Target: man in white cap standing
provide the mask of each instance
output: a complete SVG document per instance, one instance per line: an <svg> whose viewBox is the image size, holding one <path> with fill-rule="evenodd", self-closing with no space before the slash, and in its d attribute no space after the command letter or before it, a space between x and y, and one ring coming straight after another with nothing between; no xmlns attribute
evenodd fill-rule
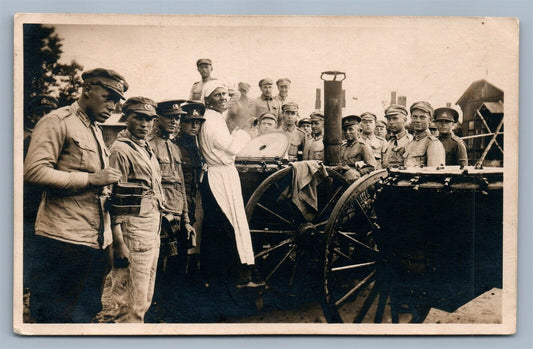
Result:
<svg viewBox="0 0 533 349"><path fill-rule="evenodd" d="M239 176L234 164L235 156L250 140L248 133L238 127L230 132L222 114L227 109L228 92L224 83L219 80L211 80L204 85L203 92L206 108L204 116L206 120L203 125L199 135L200 149L208 168L201 181L200 187L204 212L203 236L201 250L201 267L207 278L206 282L224 276L232 266L239 266L243 269L242 278L237 281L237 286L252 287L260 286L261 283L252 281L252 271L255 261L249 228L245 212Z"/></svg>

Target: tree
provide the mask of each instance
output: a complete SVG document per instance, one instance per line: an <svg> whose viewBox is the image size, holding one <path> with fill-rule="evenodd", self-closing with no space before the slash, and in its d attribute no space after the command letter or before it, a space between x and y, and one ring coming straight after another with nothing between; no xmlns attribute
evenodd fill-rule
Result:
<svg viewBox="0 0 533 349"><path fill-rule="evenodd" d="M24 24L24 109L25 115L29 115L29 103L32 97L42 94L57 97L60 107L71 103L78 98L79 90L82 84L81 75L83 67L73 60L68 64L63 64L58 62L63 52L62 49L61 39L55 31L55 27L44 26L40 24Z"/></svg>

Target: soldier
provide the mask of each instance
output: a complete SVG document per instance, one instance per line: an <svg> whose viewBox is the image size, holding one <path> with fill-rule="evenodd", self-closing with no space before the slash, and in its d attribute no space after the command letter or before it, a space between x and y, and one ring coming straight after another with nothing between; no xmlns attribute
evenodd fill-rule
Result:
<svg viewBox="0 0 533 349"><path fill-rule="evenodd" d="M303 160L324 160L324 146L323 142L324 124L324 115L319 111L315 111L310 115L311 125L311 138L306 141L305 147L303 151Z"/></svg>
<svg viewBox="0 0 533 349"><path fill-rule="evenodd" d="M278 120L276 115L271 112L264 112L258 119L258 135L262 135L276 130L278 122L276 121Z"/></svg>
<svg viewBox="0 0 533 349"><path fill-rule="evenodd" d="M189 100L196 100L200 101L203 100L202 92L203 86L206 82L216 79L211 77L212 69L213 71L212 63L211 59L204 58L200 59L196 62L197 69L201 76L202 80L195 82L192 86L189 98Z"/></svg>
<svg viewBox="0 0 533 349"><path fill-rule="evenodd" d="M452 129L458 121L459 115L457 111L452 108L446 107L436 108L434 112L435 118L435 122L438 128L439 136L438 138L443 145L446 153L446 165L458 165L462 167L467 166L468 159L466 147L463 141L453 133Z"/></svg>
<svg viewBox="0 0 533 349"><path fill-rule="evenodd" d="M385 151L387 142L384 138L379 137L374 134L377 118L375 114L368 112L364 112L366 113L361 114L361 131L360 140L370 145L376 160L376 169L382 168L382 156Z"/></svg>
<svg viewBox="0 0 533 349"><path fill-rule="evenodd" d="M340 155L342 164L350 167L348 171L344 173L344 176L347 181L352 182L376 169L377 163L374 157L372 150L369 145L358 140L358 128L361 118L356 115L349 115L342 118L342 127L346 140L341 146L340 151Z"/></svg>
<svg viewBox="0 0 533 349"><path fill-rule="evenodd" d="M288 151L288 157L289 161L302 160L303 155L303 151L307 137L306 133L300 129L296 127L296 123L298 116L298 105L293 102L288 102L282 106L283 118L284 122L282 128L287 134L289 138L290 145Z"/></svg>
<svg viewBox="0 0 533 349"><path fill-rule="evenodd" d="M291 83L290 79L286 78L279 78L276 83L278 90L278 94L274 99L278 101L281 106L289 102L293 102L293 100L289 97L288 96L288 92L290 88Z"/></svg>
<svg viewBox="0 0 533 349"><path fill-rule="evenodd" d="M35 225L35 244L39 247L35 252L31 281L30 311L34 320L38 322L57 323L73 322L74 307L85 300L95 302L81 312L81 322L89 322L100 309L101 284L106 267L106 249L112 242L109 214L103 207L109 193L108 185L117 182L121 175L119 171L108 166L108 152L105 146L101 130L94 122L103 122L109 118L119 100L123 98L128 86L123 77L115 71L98 68L82 73L83 87L80 98L71 105L56 110L43 117L35 128L25 161L25 179L26 183L41 186L44 190ZM88 296L84 299L78 299L82 291Z"/></svg>
<svg viewBox="0 0 533 349"><path fill-rule="evenodd" d="M170 140L170 136L175 134L179 126L180 117L186 113L180 109L181 100L167 100L157 104L157 112L158 116L155 120L151 133L146 139L155 154L160 165L163 191L165 202L162 221L160 259L165 270L167 258L179 254L186 255L188 237L192 238L194 231L189 219L186 190L184 180L184 176L181 164L182 162L180 151L177 145Z"/></svg>
<svg viewBox="0 0 533 349"><path fill-rule="evenodd" d="M272 97L273 87L273 79L266 78L259 81L259 86L262 93L259 97L255 99L251 108L251 113L254 118L257 118L265 112L268 111L273 113L279 118L281 110L281 106L280 102Z"/></svg>
<svg viewBox="0 0 533 349"><path fill-rule="evenodd" d="M57 109L58 105L57 99L51 96L43 95L37 95L30 100L29 110L29 114L25 117L24 122L24 159L26 156L27 152L31 138L32 133L35 126L42 117L51 111Z"/></svg>
<svg viewBox="0 0 533 349"><path fill-rule="evenodd" d="M198 254L200 253L201 236L203 212L201 209L201 198L199 192L199 181L202 167L202 163L197 137L200 131L201 126L205 120L204 115L205 111L205 107L202 103L188 102L181 105L182 110L187 114L182 116L180 124L180 130L175 140L181 152L182 167L183 171L187 196L187 203L189 211L189 219L195 230L196 234L196 247L192 247L188 252L189 256L187 264L186 272L190 275L197 271L199 264Z"/></svg>
<svg viewBox="0 0 533 349"><path fill-rule="evenodd" d="M377 120L376 122L375 131L374 130L375 135L382 138L386 140L388 140L387 136L387 125L385 121L381 120Z"/></svg>
<svg viewBox="0 0 533 349"><path fill-rule="evenodd" d="M383 168L404 166L404 156L405 148L409 142L410 143L413 138L411 134L409 134L405 128L407 121L408 112L404 106L393 104L388 107L385 111L385 117L387 120L387 127L391 134L386 146L382 163Z"/></svg>
<svg viewBox="0 0 533 349"><path fill-rule="evenodd" d="M302 130L306 134L307 138L310 138L311 134L311 122L310 118L302 118L298 123L298 128Z"/></svg>
<svg viewBox="0 0 533 349"><path fill-rule="evenodd" d="M122 108L123 115L120 121L126 121L127 129L120 132L110 148L110 166L119 170L121 174L120 184L134 185L141 189L140 210L136 212L114 210L112 217L113 247L113 267L106 279L102 297L103 309L98 318L101 321L136 323L144 323L144 316L152 303L160 244L160 231L161 213L164 208L164 196L161 181L161 172L156 154L146 139L156 117L156 104L150 99L142 97L128 98Z"/></svg>
<svg viewBox="0 0 533 349"><path fill-rule="evenodd" d="M404 156L404 167L440 166L445 164L445 154L443 145L439 142L437 138L431 135L428 129L429 123L433 116L433 108L428 102L420 101L413 104L410 108L412 123L414 134L413 140L406 146Z"/></svg>

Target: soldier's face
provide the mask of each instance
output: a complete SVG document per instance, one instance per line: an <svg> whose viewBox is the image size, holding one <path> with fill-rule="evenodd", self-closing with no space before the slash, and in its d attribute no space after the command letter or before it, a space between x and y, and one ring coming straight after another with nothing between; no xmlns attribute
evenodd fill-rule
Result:
<svg viewBox="0 0 533 349"><path fill-rule="evenodd" d="M175 115L171 116L159 116L157 119L157 124L160 129L164 132L171 134L177 132L179 125L180 121L179 123L180 116L178 115Z"/></svg>
<svg viewBox="0 0 533 349"><path fill-rule="evenodd" d="M439 132L440 133L445 134L449 134L453 128L454 124L452 121L446 120L436 120L435 123Z"/></svg>
<svg viewBox="0 0 533 349"><path fill-rule="evenodd" d="M312 120L311 123L311 127L312 133L317 134L319 134L323 132L323 121L319 120Z"/></svg>
<svg viewBox="0 0 533 349"><path fill-rule="evenodd" d="M186 121L181 123L180 131L190 136L197 136L199 132L201 127L202 121L198 120L189 120L191 121Z"/></svg>
<svg viewBox="0 0 533 349"><path fill-rule="evenodd" d="M208 78L209 78L211 73L213 69L211 65L209 64L200 64L197 69L203 79Z"/></svg>
<svg viewBox="0 0 533 349"><path fill-rule="evenodd" d="M206 98L206 105L210 108L215 110L221 113L227 109L228 96L228 92L225 88L219 87L212 92L209 97Z"/></svg>
<svg viewBox="0 0 533 349"><path fill-rule="evenodd" d="M399 115L390 115L388 116L387 117L387 126L389 130L393 133L399 133L403 131L404 130L407 119L405 116Z"/></svg>
<svg viewBox="0 0 533 349"><path fill-rule="evenodd" d="M263 84L260 88L262 92L262 94L266 97L272 97L273 87L273 85L269 84Z"/></svg>
<svg viewBox="0 0 533 349"><path fill-rule="evenodd" d="M311 135L311 125L308 123L303 123L300 127L305 133L309 135L310 133Z"/></svg>
<svg viewBox="0 0 533 349"><path fill-rule="evenodd" d="M145 139L151 129L153 125L153 118L147 115L133 112L128 115L127 122L127 128L130 133L135 137L139 139Z"/></svg>
<svg viewBox="0 0 533 349"><path fill-rule="evenodd" d="M359 129L357 125L350 125L346 127L344 131L347 140L352 141L357 140L358 134Z"/></svg>
<svg viewBox="0 0 533 349"><path fill-rule="evenodd" d="M286 97L288 94L288 90L289 92L290 85L286 84L280 84L282 85L278 85L279 96L280 95L282 97Z"/></svg>
<svg viewBox="0 0 533 349"><path fill-rule="evenodd" d="M381 124L376 124L375 131L374 129L375 135L380 137L385 138L387 131L385 126Z"/></svg>
<svg viewBox="0 0 533 349"><path fill-rule="evenodd" d="M268 133L274 131L276 127L276 122L273 120L269 118L262 119L259 125L259 133L262 134Z"/></svg>
<svg viewBox="0 0 533 349"><path fill-rule="evenodd" d="M107 89L98 85L89 85L87 88L87 97L86 110L85 110L89 117L91 119L101 123L106 121L111 115L114 110L116 105L120 99L119 96L111 92Z"/></svg>
<svg viewBox="0 0 533 349"><path fill-rule="evenodd" d="M367 134L371 134L374 132L375 126L375 121L373 120L367 119L363 119L360 124L362 133Z"/></svg>
<svg viewBox="0 0 533 349"><path fill-rule="evenodd" d="M415 132L421 132L427 129L428 129L429 124L430 120L430 114L422 110L416 109L414 109L411 114L412 123L413 129Z"/></svg>

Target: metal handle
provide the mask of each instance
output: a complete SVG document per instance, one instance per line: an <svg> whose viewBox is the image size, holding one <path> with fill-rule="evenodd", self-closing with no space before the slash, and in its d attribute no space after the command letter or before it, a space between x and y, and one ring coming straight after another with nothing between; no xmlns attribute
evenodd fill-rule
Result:
<svg viewBox="0 0 533 349"><path fill-rule="evenodd" d="M346 76L346 74L345 72L335 71L326 71L321 73L321 77L320 78L325 81L341 81L345 80ZM333 79L329 80L324 79L324 75L332 75L333 77ZM342 79L338 80L337 79L338 76L341 76L342 74Z"/></svg>

